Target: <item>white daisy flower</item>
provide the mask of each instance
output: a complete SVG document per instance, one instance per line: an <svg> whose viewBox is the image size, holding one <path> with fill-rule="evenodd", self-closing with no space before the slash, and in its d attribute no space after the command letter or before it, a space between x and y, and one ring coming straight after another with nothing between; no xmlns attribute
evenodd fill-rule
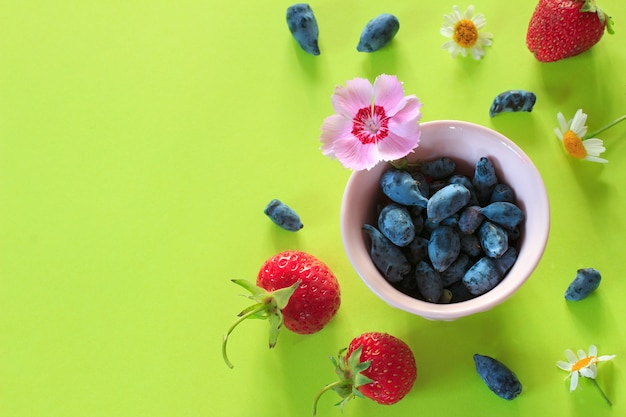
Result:
<svg viewBox="0 0 626 417"><path fill-rule="evenodd" d="M483 46L491 46L493 35L488 32L480 32L486 24L486 19L483 14L479 13L474 16L474 6L470 5L462 15L459 8L455 5L451 14L444 15L444 22L439 32L444 36L451 39L442 45L442 49L448 50L454 58L460 53L465 58L469 52L475 60L480 60L485 54Z"/></svg>
<svg viewBox="0 0 626 417"><path fill-rule="evenodd" d="M586 138L587 128L586 124L587 115L580 109L578 109L573 119L567 121L561 112L556 115L560 126L554 129L555 134L562 142L566 151L572 156L579 159L583 159L588 161L602 163L607 163L607 160L598 156L606 150L601 139L595 138Z"/></svg>
<svg viewBox="0 0 626 417"><path fill-rule="evenodd" d="M605 361L612 360L617 355L608 355L598 356L596 345L590 345L588 353L581 349L575 354L572 350L568 349L564 352L568 362L562 361L557 361L557 367L570 373L567 377L571 377L570 386L570 392L574 391L578 386L579 376L585 377L591 379L595 386L596 386L607 403L611 406L611 403L595 381L597 374L597 363Z"/></svg>

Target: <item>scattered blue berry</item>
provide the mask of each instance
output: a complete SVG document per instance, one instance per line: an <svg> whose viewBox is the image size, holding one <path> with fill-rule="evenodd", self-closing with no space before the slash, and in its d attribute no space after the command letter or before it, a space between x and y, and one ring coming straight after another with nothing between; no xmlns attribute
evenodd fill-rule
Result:
<svg viewBox="0 0 626 417"><path fill-rule="evenodd" d="M288 231L298 231L304 227L297 213L291 208L277 199L272 199L267 205L264 210L264 212L275 224Z"/></svg>
<svg viewBox="0 0 626 417"><path fill-rule="evenodd" d="M522 391L522 384L514 373L505 365L501 362L495 359L484 355L476 354L473 356L477 372L481 378L490 390L500 397L507 400L511 400L517 397Z"/></svg>
<svg viewBox="0 0 626 417"><path fill-rule="evenodd" d="M397 17L391 14L386 13L378 16L370 20L363 29L357 48L358 52L374 52L379 50L391 42L399 30L400 25Z"/></svg>
<svg viewBox="0 0 626 417"><path fill-rule="evenodd" d="M565 293L565 299L571 301L580 301L588 296L599 287L601 280L601 274L595 268L584 268L578 270L574 279L568 287Z"/></svg>
<svg viewBox="0 0 626 417"><path fill-rule="evenodd" d="M490 117L493 117L503 112L518 112L522 111L527 112L531 112L536 102L536 95L532 92L521 90L511 90L501 93L495 97L490 108Z"/></svg>
<svg viewBox="0 0 626 417"><path fill-rule="evenodd" d="M317 22L313 12L309 4L303 3L298 3L287 8L286 19L290 32L303 50L312 55L320 55L318 41L319 31Z"/></svg>

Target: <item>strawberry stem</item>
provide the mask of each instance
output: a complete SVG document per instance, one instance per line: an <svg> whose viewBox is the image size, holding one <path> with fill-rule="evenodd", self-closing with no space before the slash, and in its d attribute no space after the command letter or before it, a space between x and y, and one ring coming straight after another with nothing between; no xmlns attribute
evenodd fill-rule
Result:
<svg viewBox="0 0 626 417"><path fill-rule="evenodd" d="M241 317L228 329L227 334L223 337L222 350L222 355L225 362L228 367L232 369L234 367L228 358L226 349L229 336L236 327L242 322L250 317L262 312L266 309L266 305L260 303L256 305L256 308L250 309L244 314L239 316Z"/></svg>
<svg viewBox="0 0 626 417"><path fill-rule="evenodd" d="M318 392L314 400L313 411L314 417L316 413L317 404L321 395L329 390L333 390L341 397L341 401L336 404L342 410L346 403L352 399L358 397L364 397L358 388L374 381L361 373L370 367L372 361L367 361L361 362L360 358L363 348L362 344L356 349L346 358L345 354L346 348L340 350L336 358L330 357L331 361L335 367L335 373L339 376L339 380L328 384Z"/></svg>
<svg viewBox="0 0 626 417"><path fill-rule="evenodd" d="M314 399L313 410L312 416L316 416L317 405L319 400L324 393L329 390L334 390L344 386L346 387L351 385L353 381L347 380L340 380L330 383L323 387L316 395ZM342 402L344 401L346 400L342 400Z"/></svg>
<svg viewBox="0 0 626 417"><path fill-rule="evenodd" d="M626 120L626 114L608 124L593 132L589 134L585 135L583 139L587 139L592 138L624 120Z"/></svg>
<svg viewBox="0 0 626 417"><path fill-rule="evenodd" d="M232 369L233 365L229 360L227 355L226 348L229 336L232 332L240 323L249 318L268 319L270 324L269 341L269 349L273 348L276 344L279 332L283 324L283 316L282 311L288 303L290 298L301 283L300 279L290 286L278 289L274 291L270 292L245 280L239 279L233 279L232 282L248 290L252 294L246 297L257 302L238 314L239 318L228 330L226 334L223 338L222 349L222 355L225 363Z"/></svg>

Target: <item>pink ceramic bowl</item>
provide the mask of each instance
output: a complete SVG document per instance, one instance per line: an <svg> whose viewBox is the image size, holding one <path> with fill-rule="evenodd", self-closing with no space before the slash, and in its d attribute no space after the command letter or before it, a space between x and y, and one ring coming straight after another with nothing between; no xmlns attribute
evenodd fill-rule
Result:
<svg viewBox="0 0 626 417"><path fill-rule="evenodd" d="M343 197L341 209L341 231L344 248L352 265L365 284L379 297L393 307L433 320L451 320L488 310L508 299L526 282L538 264L544 252L549 234L550 212L546 189L540 174L528 156L513 142L494 130L468 122L445 120L422 123L421 143L409 157L409 161L429 160L445 156L452 158L457 163L457 171L472 176L475 164L483 156L488 157L495 167L499 180L513 188L518 206L526 213L518 245L518 259L501 282L489 292L470 300L451 304L439 304L426 302L410 297L392 287L378 271L369 255L369 239L362 229L363 223L377 224L376 204L383 196L379 183L382 173L391 167L386 163L381 163L369 171L354 172L349 179Z"/></svg>

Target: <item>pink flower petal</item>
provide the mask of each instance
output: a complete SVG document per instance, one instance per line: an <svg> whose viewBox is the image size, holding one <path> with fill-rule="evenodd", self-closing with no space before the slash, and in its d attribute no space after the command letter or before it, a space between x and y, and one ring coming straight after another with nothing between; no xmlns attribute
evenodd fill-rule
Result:
<svg viewBox="0 0 626 417"><path fill-rule="evenodd" d="M383 106L388 117L392 117L401 107L404 97L404 90L400 81L394 76L384 74L379 76L375 79L373 88L374 102L378 105Z"/></svg>
<svg viewBox="0 0 626 417"><path fill-rule="evenodd" d="M398 123L406 123L410 121L417 123L421 118L421 107L422 105L419 99L413 95L403 98L403 105L393 117L392 119Z"/></svg>
<svg viewBox="0 0 626 417"><path fill-rule="evenodd" d="M363 145L360 141L353 139L343 138L335 141L334 148L335 155L344 167L354 170L372 169L380 160L377 148L375 144L369 144Z"/></svg>
<svg viewBox="0 0 626 417"><path fill-rule="evenodd" d="M356 78L346 82L346 86L339 86L335 88L334 94L331 99L335 112L351 120L361 108L372 106L373 88L369 80L362 78Z"/></svg>
<svg viewBox="0 0 626 417"><path fill-rule="evenodd" d="M415 143L419 140L420 132L420 127L416 119L405 123L397 123L395 119L390 119L388 126L389 131L393 133L397 136L404 137L406 141L411 143ZM414 145L411 149L413 149ZM416 140L415 135L417 138Z"/></svg>
<svg viewBox="0 0 626 417"><path fill-rule="evenodd" d="M390 131L387 137L383 140L378 142L378 150L381 160L388 161L396 160L402 158L413 151L413 150L418 144L420 135L416 134L408 137L400 136L392 131Z"/></svg>
<svg viewBox="0 0 626 417"><path fill-rule="evenodd" d="M329 156L333 155L334 142L338 139L343 138L352 138L351 132L352 122L344 117L335 114L327 117L322 124L321 129L320 141L322 142L322 150L324 154Z"/></svg>

